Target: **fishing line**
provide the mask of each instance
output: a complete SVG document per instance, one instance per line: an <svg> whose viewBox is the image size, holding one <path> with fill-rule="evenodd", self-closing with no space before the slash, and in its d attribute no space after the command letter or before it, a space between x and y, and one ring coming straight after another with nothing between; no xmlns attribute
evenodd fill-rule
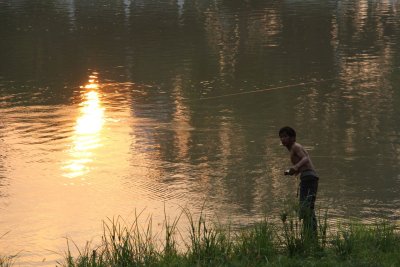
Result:
<svg viewBox="0 0 400 267"><path fill-rule="evenodd" d="M294 87L303 86L311 84L315 84L329 81L338 79L336 78L331 78L329 79L324 79L315 81L296 83L298 84L293 84L280 86L267 88L256 90L247 91L243 92L227 94L217 96L205 97L194 100L189 100L190 102L208 100L216 99L241 95L243 95L271 91L288 88Z"/></svg>

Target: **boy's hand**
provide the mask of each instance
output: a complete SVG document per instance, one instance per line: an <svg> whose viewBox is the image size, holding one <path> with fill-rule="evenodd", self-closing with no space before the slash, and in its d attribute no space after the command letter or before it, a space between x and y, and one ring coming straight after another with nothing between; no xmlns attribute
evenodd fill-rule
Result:
<svg viewBox="0 0 400 267"><path fill-rule="evenodd" d="M292 167L293 168L288 169L284 171L284 175L288 175L292 176L292 175L296 174L297 171Z"/></svg>

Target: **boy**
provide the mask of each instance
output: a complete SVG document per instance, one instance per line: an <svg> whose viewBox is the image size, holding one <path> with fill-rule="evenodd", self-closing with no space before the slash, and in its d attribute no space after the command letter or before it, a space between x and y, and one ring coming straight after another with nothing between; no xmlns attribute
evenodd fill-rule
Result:
<svg viewBox="0 0 400 267"><path fill-rule="evenodd" d="M285 175L296 175L300 174L300 183L299 187L300 195L299 199L300 209L299 216L301 220L302 218L305 229L311 229L315 235L317 232L317 222L314 209L319 179L309 156L306 150L300 144L296 142L296 133L294 129L286 126L280 129L279 134L281 142L290 152L290 158L293 165L289 170L285 171Z"/></svg>

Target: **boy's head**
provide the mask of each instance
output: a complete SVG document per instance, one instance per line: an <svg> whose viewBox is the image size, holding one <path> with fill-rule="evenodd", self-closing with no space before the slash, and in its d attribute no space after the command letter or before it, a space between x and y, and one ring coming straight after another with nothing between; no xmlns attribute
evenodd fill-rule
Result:
<svg viewBox="0 0 400 267"><path fill-rule="evenodd" d="M290 147L296 140L296 133L294 129L290 127L286 126L279 130L279 135L281 142L284 146Z"/></svg>
<svg viewBox="0 0 400 267"><path fill-rule="evenodd" d="M285 134L289 137L297 138L296 137L296 133L294 129L288 126L284 126L286 127L282 127L279 131L279 136L281 136Z"/></svg>

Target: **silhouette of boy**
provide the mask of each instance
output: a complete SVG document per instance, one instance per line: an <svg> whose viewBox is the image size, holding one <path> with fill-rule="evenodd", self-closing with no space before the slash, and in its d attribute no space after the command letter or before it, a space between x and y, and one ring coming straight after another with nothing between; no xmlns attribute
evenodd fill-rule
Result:
<svg viewBox="0 0 400 267"><path fill-rule="evenodd" d="M317 234L317 222L314 210L319 178L317 175L309 155L302 145L296 142L296 131L292 128L287 126L280 129L279 135L282 145L288 149L290 153L290 159L293 165L285 173L285 175L300 175L299 194L300 192L299 201L300 207L299 216L303 221L304 228L307 229L312 230L313 233Z"/></svg>

